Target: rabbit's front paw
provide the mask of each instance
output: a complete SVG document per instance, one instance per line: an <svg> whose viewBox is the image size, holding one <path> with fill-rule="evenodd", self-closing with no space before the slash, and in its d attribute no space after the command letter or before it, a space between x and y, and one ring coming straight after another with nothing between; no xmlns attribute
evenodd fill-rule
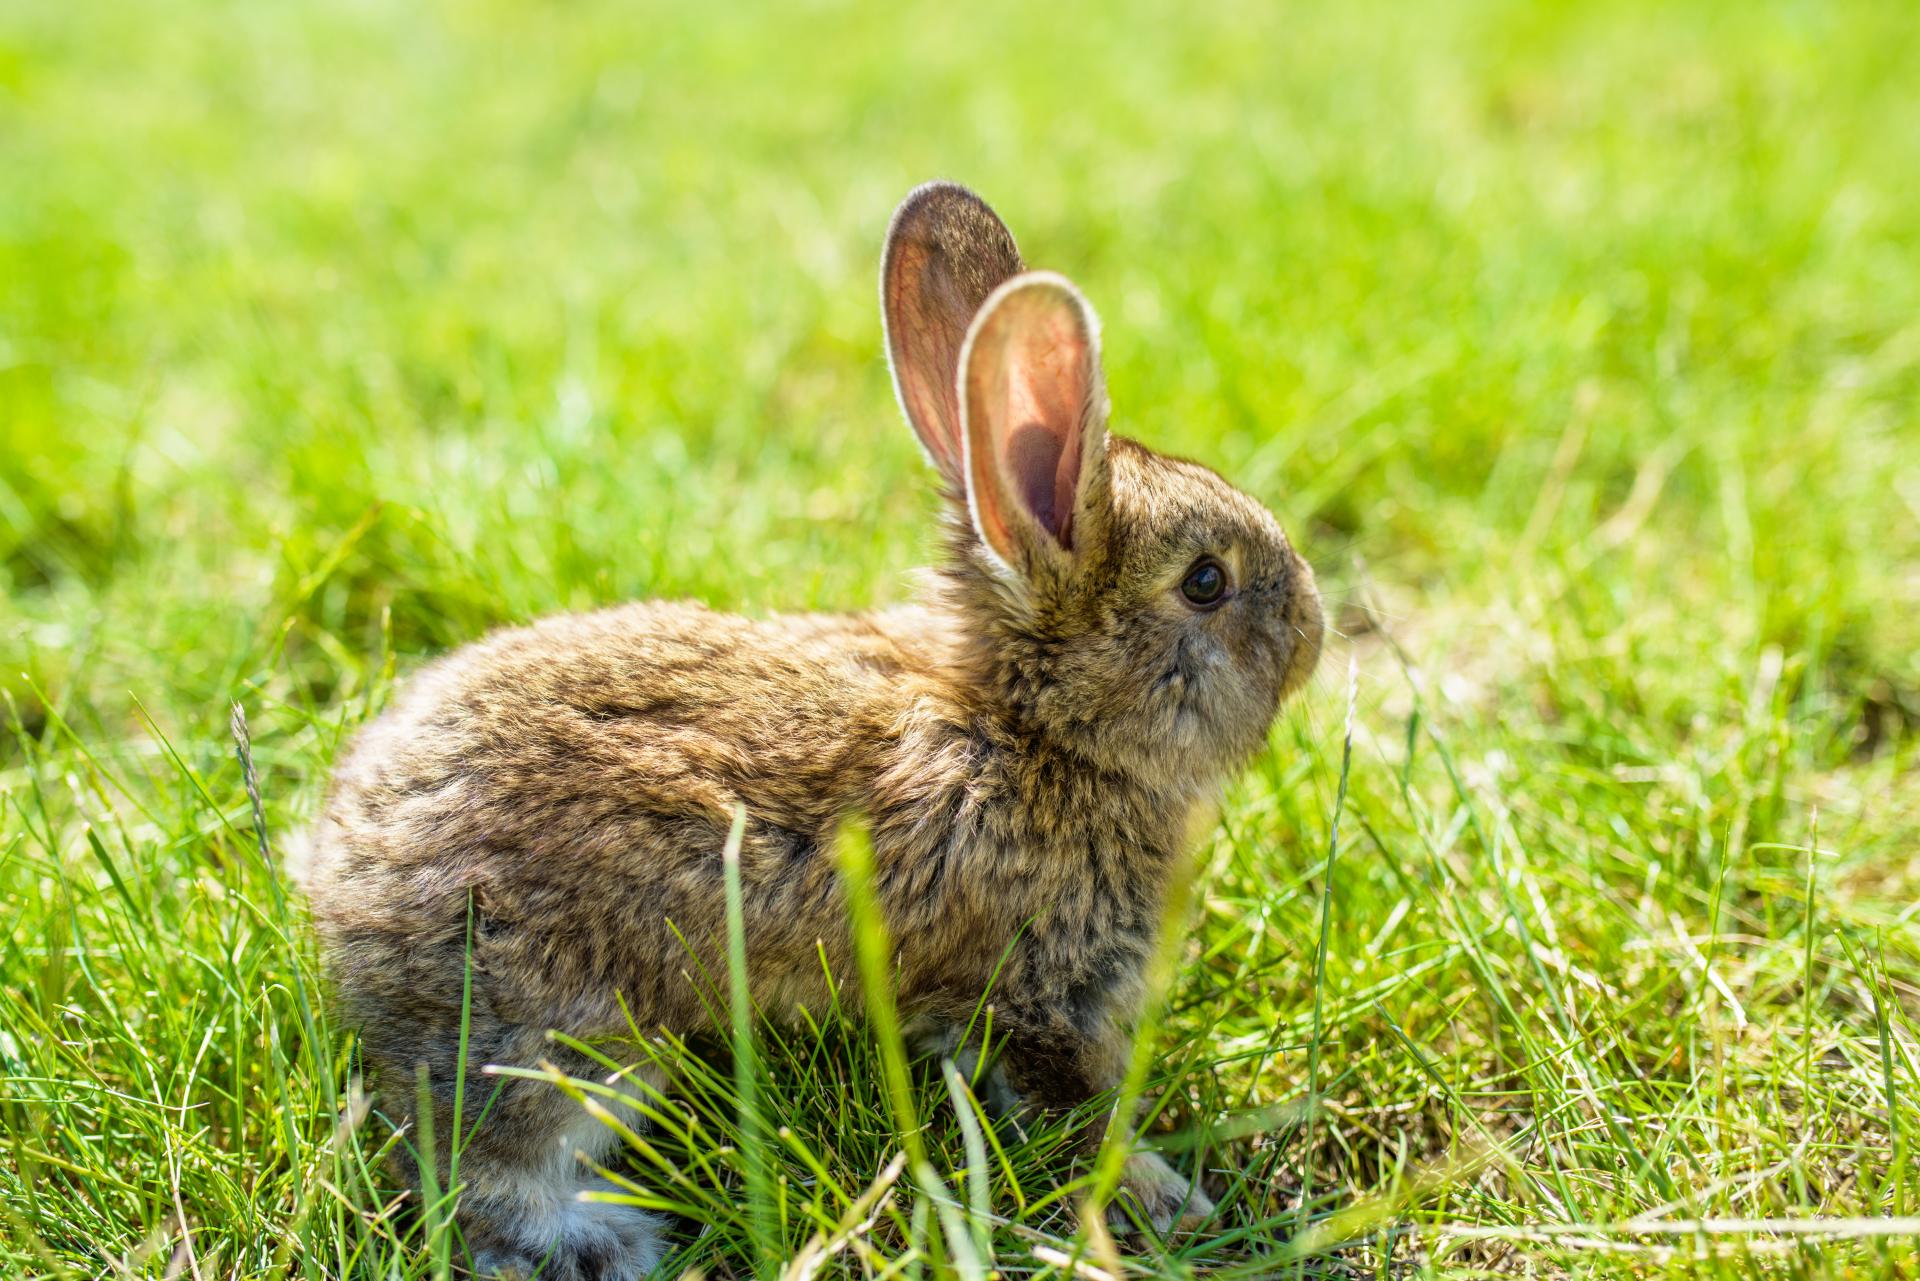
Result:
<svg viewBox="0 0 1920 1281"><path fill-rule="evenodd" d="M1108 1209L1108 1223L1117 1231L1130 1232L1136 1229L1136 1216L1163 1234L1178 1226L1183 1229L1192 1229L1213 1212L1214 1206L1210 1199L1197 1185L1175 1170L1157 1153L1146 1152L1130 1155L1124 1168L1119 1198Z"/></svg>

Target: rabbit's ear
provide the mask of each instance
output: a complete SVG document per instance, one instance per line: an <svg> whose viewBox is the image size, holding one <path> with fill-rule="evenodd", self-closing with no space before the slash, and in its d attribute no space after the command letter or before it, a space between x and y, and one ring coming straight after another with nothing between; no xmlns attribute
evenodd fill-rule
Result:
<svg viewBox="0 0 1920 1281"><path fill-rule="evenodd" d="M976 528L988 548L1006 566L1026 573L1092 540L1105 522L1106 401L1100 364L1097 317L1072 283L1054 273L1034 272L1011 279L988 299L970 330L962 357L961 404L966 426L966 464L969 500Z"/></svg>
<svg viewBox="0 0 1920 1281"><path fill-rule="evenodd" d="M1022 264L1011 234L989 206L966 187L936 181L917 188L900 205L889 228L882 266L882 304L887 346L897 397L920 442L956 494L964 488L962 429L956 384L962 347L976 311L997 286L1021 271Z"/></svg>

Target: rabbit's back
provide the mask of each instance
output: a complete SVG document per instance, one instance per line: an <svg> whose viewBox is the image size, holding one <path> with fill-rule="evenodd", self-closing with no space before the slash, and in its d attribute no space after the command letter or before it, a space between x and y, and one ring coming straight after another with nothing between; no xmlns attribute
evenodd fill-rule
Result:
<svg viewBox="0 0 1920 1281"><path fill-rule="evenodd" d="M337 770L308 873L308 891L345 997L366 1009L455 998L470 947L478 992L496 1015L589 1032L618 1018L620 997L647 1022L697 1022L697 989L685 976L724 928L721 850L737 804L754 816L742 856L758 972L774 987L807 981L815 941L839 913L827 844L840 817L867 804L877 780L898 769L902 737L959 736L963 719L939 675L941 637L931 618L911 609L878 616L813 615L757 620L653 601L506 630L423 669L382 716L363 731Z"/></svg>

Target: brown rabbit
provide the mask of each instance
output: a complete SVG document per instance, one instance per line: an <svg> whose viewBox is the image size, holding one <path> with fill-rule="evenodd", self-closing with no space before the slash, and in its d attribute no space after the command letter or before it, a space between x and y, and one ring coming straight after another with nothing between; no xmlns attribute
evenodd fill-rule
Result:
<svg viewBox="0 0 1920 1281"><path fill-rule="evenodd" d="M864 614L737 618L690 604L644 602L504 631L423 669L339 764L306 878L334 981L394 1112L410 1115L416 1063L429 1068L439 1137L448 1135L472 900L471 1063L530 1065L559 1051L547 1029L590 1039L636 1024L692 1033L708 1020L688 972L725 973L722 848L737 804L748 814L742 864L748 969L756 1002L774 1012L827 1002L818 945L837 978L855 975L831 845L840 820L858 812L870 821L877 893L896 945L901 1010L955 1044L991 979L999 1082L1024 1108L1071 1109L1118 1083L1170 874L1197 810L1226 774L1262 747L1280 704L1315 665L1323 628L1313 576L1266 508L1207 469L1108 435L1095 314L1067 279L1024 269L1010 234L984 202L961 186L927 184L897 210L885 246L881 293L896 392L950 499L946 552L923 603ZM588 1180L576 1154L608 1155L611 1132L546 1084L509 1079L461 1158L458 1218L478 1271L623 1281L649 1272L664 1255L657 1220L636 1209L578 1199ZM1157 1155L1131 1161L1126 1181L1158 1224L1210 1206Z"/></svg>

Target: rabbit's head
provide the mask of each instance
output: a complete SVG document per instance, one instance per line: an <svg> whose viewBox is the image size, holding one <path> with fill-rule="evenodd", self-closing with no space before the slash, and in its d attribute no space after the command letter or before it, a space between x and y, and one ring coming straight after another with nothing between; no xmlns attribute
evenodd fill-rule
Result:
<svg viewBox="0 0 1920 1281"><path fill-rule="evenodd" d="M1260 747L1283 699L1307 677L1319 655L1323 622L1313 576L1266 507L1207 469L1108 434L1097 318L1078 290L1059 274L1024 271L1012 237L984 201L958 185L929 183L906 198L890 227L882 275L883 308L896 391L909 421L946 484L952 513L950 551L939 580L958 621L963 659L987 695L1002 702L1018 732L1042 736L1100 765L1152 785L1184 790L1206 785Z"/></svg>

